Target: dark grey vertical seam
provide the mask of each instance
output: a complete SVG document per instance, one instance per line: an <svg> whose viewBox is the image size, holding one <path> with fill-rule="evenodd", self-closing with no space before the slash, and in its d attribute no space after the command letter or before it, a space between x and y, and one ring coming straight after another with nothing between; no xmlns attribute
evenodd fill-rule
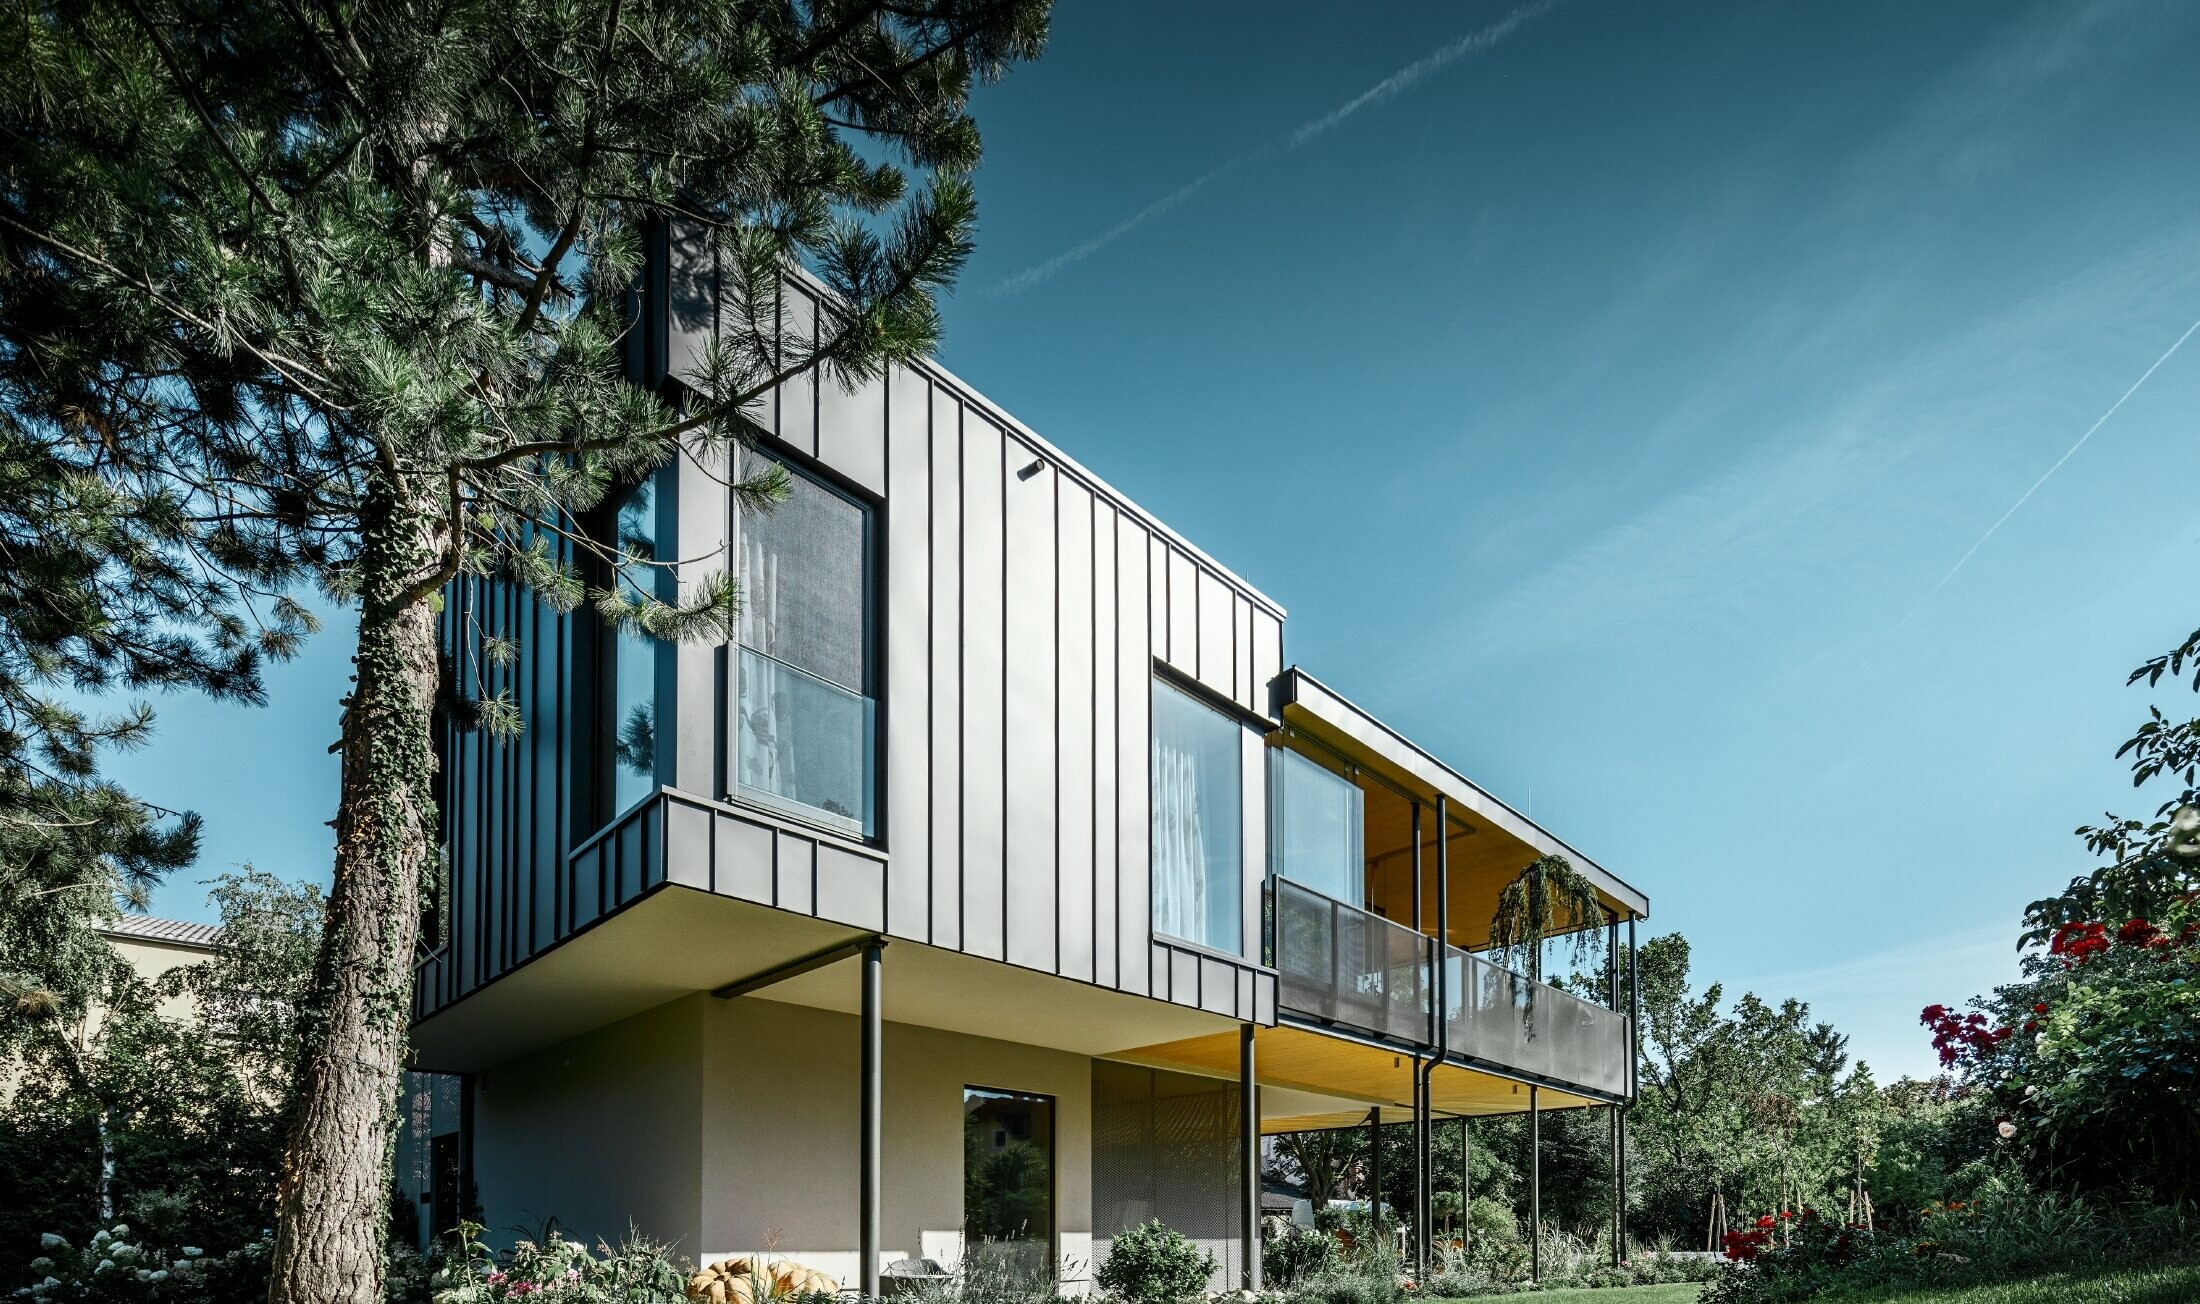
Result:
<svg viewBox="0 0 2200 1304"><path fill-rule="evenodd" d="M893 396L894 370L889 365L878 380L882 458L879 481L883 488L880 505L868 512L877 536L866 564L875 564L875 595L868 584L864 596L867 617L876 620L867 640L878 663L867 684L874 695L874 777L872 799L879 812L878 829L873 836L890 849L895 833L892 754L894 697L891 680L890 639L896 594L894 584L895 540ZM878 883L880 932L891 931L891 864L883 866ZM812 914L820 909L815 887L817 855L812 853Z"/></svg>
<svg viewBox="0 0 2200 1304"><path fill-rule="evenodd" d="M1062 825L1061 661L1062 648L1063 562L1061 555L1060 474L1049 474L1050 538L1053 575L1052 630L1050 665L1052 684L1049 705L1049 732L1054 740L1050 794L1053 811L1053 839L1055 843L1053 874L1055 884L1052 937L1053 973L1063 973L1062 925L1064 878L1064 843Z"/></svg>
<svg viewBox="0 0 2200 1304"><path fill-rule="evenodd" d="M1008 766L1007 762L1009 729L1006 715L1009 648L1007 591L1008 512L1009 451L1012 441L1004 430L997 467L1001 486L999 536L1003 546L999 571L999 633L1001 644L1000 688L1001 814L1000 846L1002 871L999 894L1001 958L1007 961L1012 953L1009 944L1009 882L1010 870Z"/></svg>
<svg viewBox="0 0 2200 1304"><path fill-rule="evenodd" d="M924 738L927 791L925 795L926 853L922 893L924 901L923 937L928 944L934 944L934 860L938 852L937 833L936 697L938 532L937 525L938 502L933 498L934 466L937 452L935 424L936 391L929 374L917 372L925 381L924 403L925 447L921 492L927 502L925 588L927 604L921 662L925 679L926 728Z"/></svg>
<svg viewBox="0 0 2200 1304"><path fill-rule="evenodd" d="M968 951L967 916L967 791L971 771L967 751L967 721L970 708L967 657L968 622L966 572L968 559L967 524L969 505L965 475L967 448L967 425L962 397L955 394L956 441L955 478L952 491L958 504L954 577L958 599L956 653L957 705L956 721L957 743L955 800L957 806L955 860L956 897L954 902L958 950Z"/></svg>

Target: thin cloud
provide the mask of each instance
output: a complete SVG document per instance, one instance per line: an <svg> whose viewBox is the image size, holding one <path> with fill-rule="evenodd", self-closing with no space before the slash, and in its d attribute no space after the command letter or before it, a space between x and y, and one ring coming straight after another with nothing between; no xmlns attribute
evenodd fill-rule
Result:
<svg viewBox="0 0 2200 1304"><path fill-rule="evenodd" d="M1309 143L1363 109L1386 102L1410 90L1453 63L1493 47L1522 26L1553 9L1560 0L1541 0L1518 9L1494 25L1452 42L1404 68L1325 115L1300 126L1289 136L1289 147L1295 149Z"/></svg>
<svg viewBox="0 0 2200 1304"><path fill-rule="evenodd" d="M1903 627L1941 591L1999 529L2066 463L2087 443L2090 439L2200 328L2200 320L2195 320L2113 404L1985 531L1898 624L1897 628Z"/></svg>
<svg viewBox="0 0 2200 1304"><path fill-rule="evenodd" d="M1088 258L1133 231L1174 210L1215 181L1239 168L1307 145L1361 111L1403 95L1452 64L1493 47L1530 22L1555 8L1563 0L1537 0L1512 12L1498 22L1445 45L1383 79L1365 91L1324 114L1298 126L1287 135L1234 156L1093 237L1005 279L997 289L1011 295L1047 281L1069 267Z"/></svg>

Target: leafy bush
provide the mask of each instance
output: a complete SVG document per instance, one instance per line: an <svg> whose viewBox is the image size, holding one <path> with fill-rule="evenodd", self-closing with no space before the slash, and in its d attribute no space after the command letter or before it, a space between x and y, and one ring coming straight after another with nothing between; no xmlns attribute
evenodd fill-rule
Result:
<svg viewBox="0 0 2200 1304"><path fill-rule="evenodd" d="M461 1222L457 1237L458 1250L433 1277L433 1304L495 1304L500 1301L524 1299L554 1288L558 1299L576 1304L685 1304L686 1265L672 1258L666 1248L635 1235L599 1258L580 1242L547 1236L541 1244L524 1240L502 1257L479 1239L484 1229L478 1224Z"/></svg>
<svg viewBox="0 0 2200 1304"><path fill-rule="evenodd" d="M1264 1284L1271 1289L1288 1288L1296 1282L1325 1272L1333 1266L1338 1256L1337 1242L1331 1235L1312 1229L1293 1227L1264 1242L1262 1251Z"/></svg>
<svg viewBox="0 0 2200 1304"><path fill-rule="evenodd" d="M1926 1211L1915 1234L1865 1233L1813 1218L1798 1227L1789 1247L1767 1247L1753 1261L1723 1264L1702 1297L1704 1304L1776 1304L1811 1299L1831 1290L1968 1286L2022 1278L2047 1271L2095 1266L2147 1264L2189 1258L2200 1215L2184 1206L2097 1205L2056 1196L2002 1190L1979 1201L1937 1206Z"/></svg>
<svg viewBox="0 0 2200 1304"><path fill-rule="evenodd" d="M1155 1220L1120 1232L1113 1240L1109 1255L1096 1274L1096 1281L1106 1292L1127 1304L1173 1304L1203 1295L1216 1266L1212 1255L1198 1247L1180 1233Z"/></svg>
<svg viewBox="0 0 2200 1304"><path fill-rule="evenodd" d="M40 1237L41 1254L29 1262L30 1283L14 1292L15 1297L36 1304L230 1304L266 1294L271 1243L263 1239L222 1256L210 1256L196 1246L171 1251L142 1243L126 1223L96 1231L80 1249L53 1232Z"/></svg>

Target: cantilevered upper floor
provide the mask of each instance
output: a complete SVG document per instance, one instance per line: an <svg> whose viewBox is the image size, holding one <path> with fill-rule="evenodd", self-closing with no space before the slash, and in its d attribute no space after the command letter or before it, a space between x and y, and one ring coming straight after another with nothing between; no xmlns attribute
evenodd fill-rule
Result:
<svg viewBox="0 0 2200 1304"><path fill-rule="evenodd" d="M1038 977L1175 1006L1183 1015L1121 1030L1095 1054L1191 1043L1237 1023L1452 1058L1603 1100L1625 1095L1629 1053L1622 1013L1512 976L1480 957L1497 891L1537 855L1564 853L1596 883L1611 922L1646 914L1645 897L1285 662L1283 608L940 367L923 362L847 394L805 377L755 407L756 444L720 467L683 459L626 488L588 526L632 556L680 561L600 576L676 599L679 586L717 569L738 574L745 602L735 630L720 645L664 645L553 610L498 579L461 579L445 605L444 652L480 692L509 694L526 722L516 742L447 729L441 782L448 872L418 975L415 1041L428 1068L488 1064L692 990L726 984L852 934L885 934L955 958L945 993L999 974L1005 992ZM643 297L645 373L671 390L717 323L712 268L677 239ZM758 907L729 934L651 933L537 991L515 973L672 888ZM792 493L768 513L742 510L728 483L767 460L787 468ZM508 639L517 655L489 664L479 652L486 637ZM795 285L786 311L813 320L818 303ZM504 1017L525 992L526 1019Z"/></svg>

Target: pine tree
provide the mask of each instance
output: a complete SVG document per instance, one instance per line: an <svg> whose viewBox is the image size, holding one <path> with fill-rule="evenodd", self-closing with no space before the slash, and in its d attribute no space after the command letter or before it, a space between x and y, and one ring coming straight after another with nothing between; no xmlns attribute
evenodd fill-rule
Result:
<svg viewBox="0 0 2200 1304"><path fill-rule="evenodd" d="M93 927L125 907L140 908L161 876L195 858L197 817L155 808L100 777L100 758L144 743L152 728L152 710L142 702L101 715L84 709L85 696L186 686L236 700L258 700L261 660L289 654L311 617L283 603L263 604L256 629L248 593L232 582L208 579L178 501L124 477L108 477L115 464L96 436L55 441L38 437L12 366L0 367L0 904L0 1057L15 1057L30 1043L78 1021L104 985L114 958ZM0 338L0 350L12 364L19 357L13 338Z"/></svg>
<svg viewBox="0 0 2200 1304"><path fill-rule="evenodd" d="M343 715L336 858L279 1204L271 1301L366 1302L380 1297L382 1207L424 869L432 833L430 711L439 689L434 625L442 590L460 575L502 573L562 608L589 602L609 619L673 638L723 630L738 597L726 576L680 576L680 601L586 587L568 552L633 562L569 527L615 486L683 454L717 465L746 433L742 405L812 368L847 386L932 347L940 329L934 300L967 259L974 228L972 88L1042 49L1046 0L442 0L87 0L15 12L0 34L0 377L10 425L38 450L77 450L101 479L166 505L218 591L206 611L168 617L214 647L265 608L278 641L304 610L288 599L314 584L358 612L355 678ZM650 231L675 218L711 243L738 321L692 372L684 407L627 379L630 295ZM814 335L781 329L774 302L791 266L821 280L833 303ZM476 713L490 728L520 727L494 699Z"/></svg>

